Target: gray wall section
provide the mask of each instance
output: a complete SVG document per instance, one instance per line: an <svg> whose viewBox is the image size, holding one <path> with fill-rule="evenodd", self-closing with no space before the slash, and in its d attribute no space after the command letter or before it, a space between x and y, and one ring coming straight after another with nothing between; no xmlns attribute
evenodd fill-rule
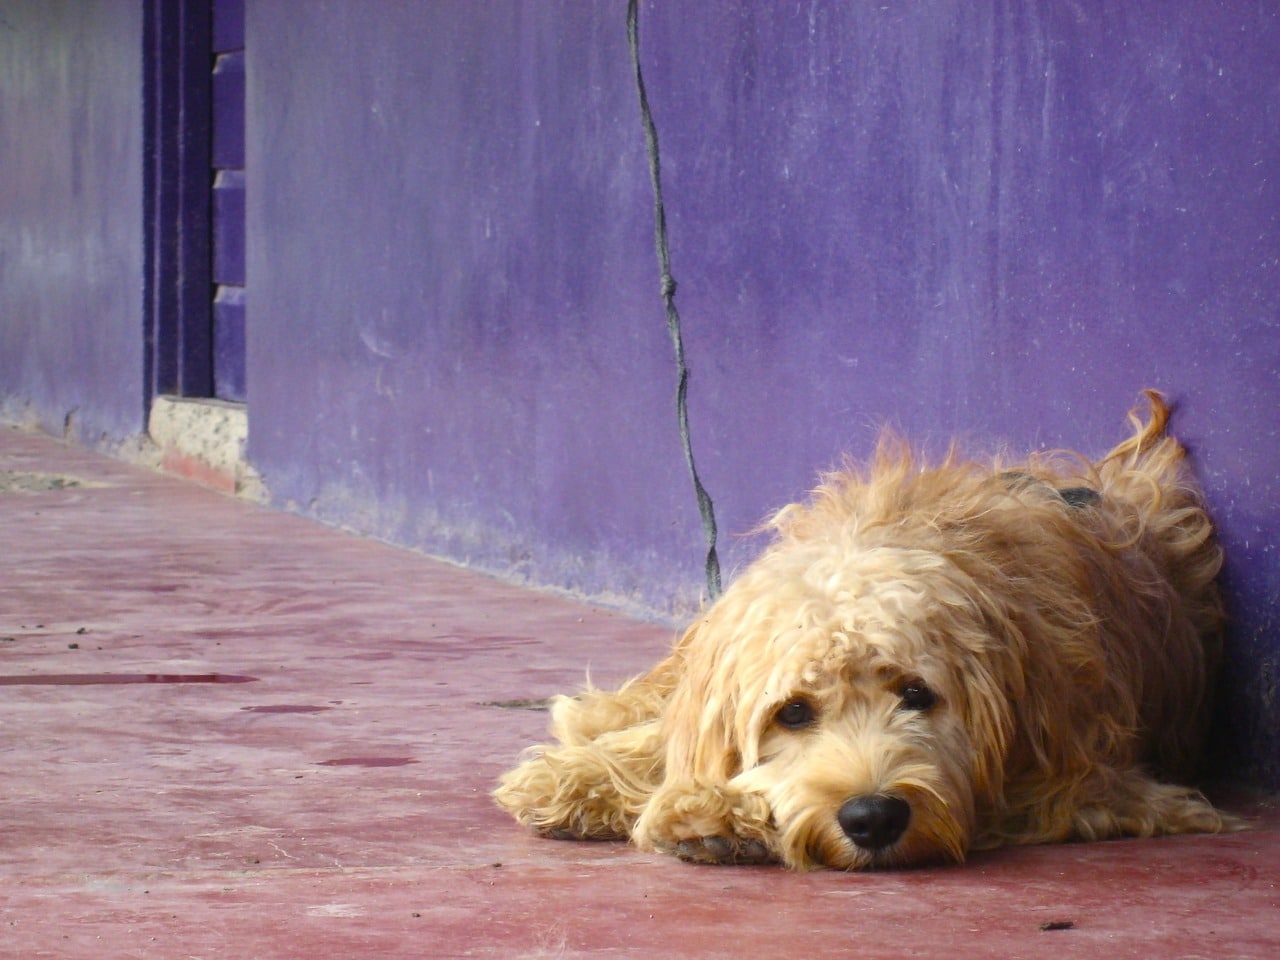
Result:
<svg viewBox="0 0 1280 960"><path fill-rule="evenodd" d="M920 5L708 2L642 5L643 58L661 140L675 273L689 356L694 450L720 519L728 575L760 546L748 533L773 508L800 495L845 452L864 456L886 422L937 452L953 434L1021 449L1066 446L1097 455L1125 434L1124 413L1146 385L1168 392L1222 530L1235 624L1221 697L1219 769L1256 782L1280 786L1280 623L1280 449L1275 414L1280 398L1280 14L1269 4L957 2ZM620 2L369 3L250 0L246 13L248 377L252 456L279 505L510 576L673 612L695 607L701 591L702 535L675 428L673 363L658 294L649 185ZM29 401L52 428L71 407L121 436L141 428L140 3L0 3L0 252L0 394Z"/></svg>
<svg viewBox="0 0 1280 960"><path fill-rule="evenodd" d="M142 134L142 3L114 0L8 0L0 6L0 402L15 415L35 418L45 429L96 445L108 445L139 432L144 425Z"/></svg>

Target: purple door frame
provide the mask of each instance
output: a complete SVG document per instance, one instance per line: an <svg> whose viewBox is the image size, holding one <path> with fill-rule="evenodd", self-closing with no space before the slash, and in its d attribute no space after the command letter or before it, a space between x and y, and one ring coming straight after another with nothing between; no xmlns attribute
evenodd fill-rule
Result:
<svg viewBox="0 0 1280 960"><path fill-rule="evenodd" d="M212 278L214 297L212 313L213 396L225 401L240 402L246 401L245 294L245 227L244 0L212 0L212 31L211 60L213 75L210 121L212 125L211 161L213 184L212 211Z"/></svg>
<svg viewBox="0 0 1280 960"><path fill-rule="evenodd" d="M144 297L146 314L145 358L146 409L157 394L203 397L212 396L211 254L210 250L211 30L210 0L144 0L144 208L147 266Z"/></svg>

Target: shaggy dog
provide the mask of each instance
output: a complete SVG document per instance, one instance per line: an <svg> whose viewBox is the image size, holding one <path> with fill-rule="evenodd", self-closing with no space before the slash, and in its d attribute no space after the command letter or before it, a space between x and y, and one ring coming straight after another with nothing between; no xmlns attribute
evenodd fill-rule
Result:
<svg viewBox="0 0 1280 960"><path fill-rule="evenodd" d="M849 468L826 477L807 502L788 506L771 519L775 541L687 631L664 662L612 693L595 689L554 700L551 731L559 743L532 748L494 793L499 804L538 833L562 839L624 839L692 861L854 869L963 860L969 850L1004 845L1223 830L1225 818L1185 782L1196 766L1224 616L1214 581L1222 560L1209 521L1184 465L1184 449L1164 433L1169 411L1159 394L1147 390L1148 416L1130 413L1134 434L1095 464L1070 453L1034 456L1022 464L983 466L951 454L937 467L920 466L901 442L886 434L866 472Z"/></svg>

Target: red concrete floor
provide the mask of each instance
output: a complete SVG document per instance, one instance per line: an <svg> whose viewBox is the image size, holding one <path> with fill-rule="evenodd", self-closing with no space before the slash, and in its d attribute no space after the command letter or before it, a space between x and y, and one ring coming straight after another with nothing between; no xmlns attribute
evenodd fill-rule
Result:
<svg viewBox="0 0 1280 960"><path fill-rule="evenodd" d="M493 806L486 795L496 777L543 728L545 713L496 705L576 687L588 666L600 683L641 669L662 651L671 631L548 595L527 591L10 429L0 428L0 761L5 796L0 826L0 956L17 958L848 957L1135 957L1273 958L1280 955L1280 821L1274 799L1252 799L1236 807L1256 819L1256 830L1237 835L1019 849L978 856L962 867L867 874L791 874L776 868L700 868L614 844L564 843L530 837Z"/></svg>

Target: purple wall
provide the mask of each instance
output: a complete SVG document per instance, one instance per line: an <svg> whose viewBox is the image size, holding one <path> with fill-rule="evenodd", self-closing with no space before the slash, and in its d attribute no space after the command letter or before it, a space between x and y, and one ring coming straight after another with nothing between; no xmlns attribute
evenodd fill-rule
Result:
<svg viewBox="0 0 1280 960"><path fill-rule="evenodd" d="M1101 452L1124 434L1123 414L1144 385L1170 392L1224 528L1238 623L1225 724L1243 748L1238 769L1276 781L1280 750L1273 678L1280 649L1276 406L1279 363L1280 22L1268 6L1232 4L763 4L642 5L642 46L662 147L674 262L692 374L694 452L718 510L730 570L754 549L741 537L771 508L798 495L845 450L864 454L883 420L935 444L955 433ZM657 292L648 183L620 3L432 3L331 3L301 19L286 0L260 0L248 6L248 144L251 449L277 499L297 509L512 575L664 607L689 605L701 590L701 534L674 427L672 362Z"/></svg>
<svg viewBox="0 0 1280 960"><path fill-rule="evenodd" d="M1223 771L1280 787L1280 548L1280 225L1280 11L1267 4L1204 2L854 4L707 2L641 5L644 64L662 147L675 276L690 366L693 445L721 525L727 575L755 551L747 532L772 508L801 494L845 450L861 456L885 420L936 448L953 434L1101 453L1124 433L1123 413L1145 385L1169 392L1222 528L1236 629L1222 695ZM673 364L658 293L649 186L620 0L450 2L331 0L299 10L295 0L248 0L245 12L248 384L251 456L279 505L510 576L676 613L696 605L702 586L702 533L675 429ZM124 438L143 429L142 0L0 0L0 405L33 407L50 430L76 408L81 439Z"/></svg>
<svg viewBox="0 0 1280 960"><path fill-rule="evenodd" d="M247 10L249 390L252 453L276 496L316 515L532 580L663 603L696 585L687 562L698 542L672 414L673 376L650 247L651 215L619 4L380 3L375 17L360 3L334 4L301 19L291 2L251 2Z"/></svg>
<svg viewBox="0 0 1280 960"><path fill-rule="evenodd" d="M142 123L142 3L96 0L6 0L0 7L0 407L15 416L34 416L45 429L93 444L110 443L138 433L144 426Z"/></svg>

